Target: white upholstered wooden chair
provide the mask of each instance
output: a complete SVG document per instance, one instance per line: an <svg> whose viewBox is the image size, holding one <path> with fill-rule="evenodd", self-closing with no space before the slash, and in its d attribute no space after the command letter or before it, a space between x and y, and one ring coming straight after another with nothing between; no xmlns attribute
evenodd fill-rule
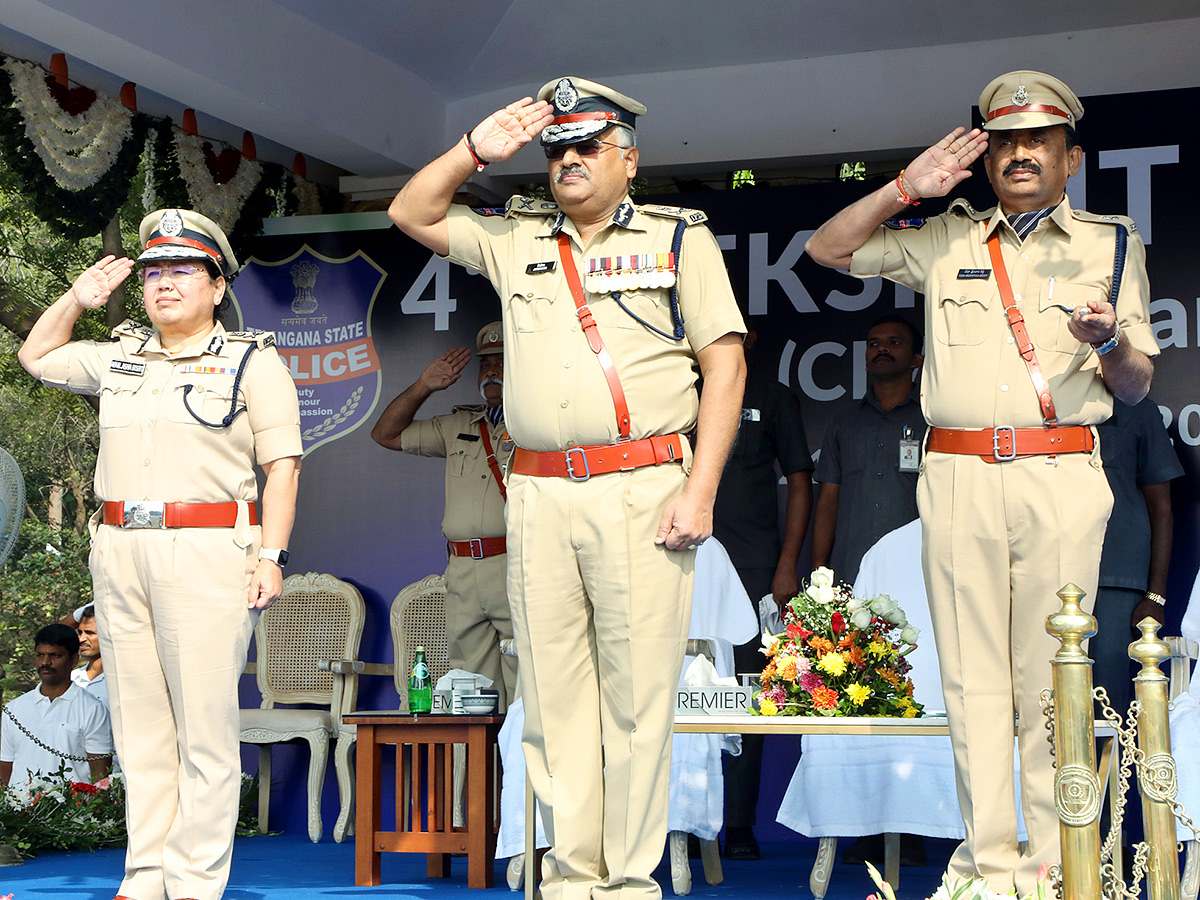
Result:
<svg viewBox="0 0 1200 900"><path fill-rule="evenodd" d="M352 585L330 575L311 573L286 578L281 597L261 614L254 633L257 659L254 669L262 699L261 708L240 710L240 741L259 745L259 827L264 833L268 826L271 779L271 744L304 739L309 744L310 758L307 788L307 818L310 840L319 842L322 832L320 804L330 742L338 735L342 716L354 707L357 691L357 675L329 671L329 660L354 661L358 655L366 609L360 592ZM277 704L309 704L299 708L279 708Z"/></svg>
<svg viewBox="0 0 1200 900"><path fill-rule="evenodd" d="M355 668L368 675L392 675L399 700L399 709L407 712L407 686L410 660L416 647L423 646L433 684L449 670L445 612L445 583L442 575L430 575L403 588L393 601L390 618L395 664L360 664ZM353 832L354 784L354 765L353 754L356 741L356 727L340 722L335 749L335 768L338 776L341 810L334 828L334 841L341 842Z"/></svg>

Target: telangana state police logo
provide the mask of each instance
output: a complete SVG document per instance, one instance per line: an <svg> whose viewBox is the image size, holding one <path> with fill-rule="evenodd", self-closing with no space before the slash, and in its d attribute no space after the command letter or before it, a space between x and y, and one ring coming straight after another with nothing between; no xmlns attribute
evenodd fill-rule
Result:
<svg viewBox="0 0 1200 900"><path fill-rule="evenodd" d="M174 209L170 209L165 211L159 222L158 230L162 234L168 236L177 236L181 234L184 226L180 212Z"/></svg>
<svg viewBox="0 0 1200 900"><path fill-rule="evenodd" d="M235 302L245 324L275 332L277 351L293 377L299 398L303 447L306 454L325 443L340 438L368 420L378 400L382 380L379 361L370 327L371 310L386 273L360 250L345 259L330 259L305 246L287 259L269 262L253 258L246 264L236 282ZM317 297L318 277L320 302Z"/></svg>
<svg viewBox="0 0 1200 900"><path fill-rule="evenodd" d="M1013 92L1011 99L1013 105L1020 106L1025 106L1029 104L1030 100L1026 86L1022 84L1018 86L1017 90Z"/></svg>
<svg viewBox="0 0 1200 900"><path fill-rule="evenodd" d="M1097 818L1100 808L1100 786L1097 774L1087 766L1073 764L1060 767L1056 772L1054 785L1055 793L1055 803L1061 822L1070 825L1088 825Z"/></svg>

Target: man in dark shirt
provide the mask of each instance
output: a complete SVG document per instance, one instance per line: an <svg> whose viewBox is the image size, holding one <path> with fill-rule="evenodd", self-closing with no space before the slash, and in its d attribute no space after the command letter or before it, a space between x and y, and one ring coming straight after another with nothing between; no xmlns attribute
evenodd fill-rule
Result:
<svg viewBox="0 0 1200 900"><path fill-rule="evenodd" d="M863 555L880 537L918 517L915 495L921 446L926 427L912 373L922 364L920 331L900 316L883 316L868 331L866 346L867 393L858 403L835 414L828 425L815 472L815 480L821 484L814 518L813 565L831 567L838 581L853 585Z"/></svg>
<svg viewBox="0 0 1200 900"><path fill-rule="evenodd" d="M1104 686L1113 707L1124 714L1130 703L1131 679L1128 645L1139 621L1148 616L1163 622L1173 523L1170 495L1170 481L1184 474L1155 403L1147 397L1133 407L1115 399L1112 418L1098 427L1102 462L1115 502L1107 525L1100 566L1099 586L1094 609L1098 633L1088 642L1096 684Z"/></svg>
<svg viewBox="0 0 1200 900"><path fill-rule="evenodd" d="M759 599L770 593L780 607L799 592L797 562L806 533L812 502L811 471L813 467L797 396L772 377L769 367L757 365L753 350L757 334L752 328L745 339L748 373L739 430L720 482L714 509L714 535L726 549L756 610ZM763 735L742 735L742 754L726 759L725 798L725 857L732 859L759 859L760 853L753 830L760 783ZM761 672L764 663L758 639L734 648L736 672ZM781 473L787 484L784 531L780 537L776 488Z"/></svg>

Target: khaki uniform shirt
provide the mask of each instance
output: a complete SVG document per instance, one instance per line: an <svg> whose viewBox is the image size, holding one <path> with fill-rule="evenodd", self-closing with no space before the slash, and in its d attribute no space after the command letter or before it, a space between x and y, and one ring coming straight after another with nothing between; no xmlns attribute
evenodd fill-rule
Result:
<svg viewBox="0 0 1200 900"><path fill-rule="evenodd" d="M686 222L678 274L678 296L686 337L680 342L653 333L619 307L609 294L584 293L624 389L630 413L632 439L691 431L699 411L694 354L727 333L745 333L717 242L703 223L704 213L667 207L635 206L626 198L607 225L583 248L574 224L554 204L514 196L502 215L490 215L454 205L449 212L450 260L487 275L501 298L505 336L505 417L517 445L535 451L565 450L573 446L610 445L619 438L613 399L600 366L581 329L559 255L557 234L570 236L576 267L583 279L589 258L670 252L677 223ZM621 293L621 301L641 318L670 335L673 329L668 289L640 289Z"/></svg>
<svg viewBox="0 0 1200 900"><path fill-rule="evenodd" d="M1113 274L1116 221L1129 228L1126 262L1115 309L1123 332L1133 347L1153 357L1159 352L1149 324L1149 288L1145 265L1145 247L1131 219L1072 210L1066 199L1021 242L998 207L980 213L960 198L944 214L924 221L923 226L898 229L882 225L852 257L850 273L858 277L883 276L925 294L926 325L925 358L922 376L922 409L930 425L957 428L982 428L998 426L1036 427L1044 424L1038 400L1004 311L985 240L998 229L1005 265L1043 372L1048 382L1061 425L1092 425L1106 420L1112 412L1112 396L1101 377L1099 356L1069 333L1067 324L1075 309L1090 300L1109 300Z"/></svg>
<svg viewBox="0 0 1200 900"><path fill-rule="evenodd" d="M209 336L171 357L161 347L157 332L128 320L114 330L111 342L75 341L55 349L43 358L42 382L77 393L100 396L99 420L101 436L94 488L101 501L143 500L197 502L256 501L257 488L253 465L302 454L297 393L291 376L274 348L272 335L265 332L226 332L219 322ZM199 423L184 405L184 385L192 385L186 400L197 416L218 424L230 412L235 376L244 354L255 344L239 385L237 406L246 408L229 427L212 427Z"/></svg>
<svg viewBox="0 0 1200 900"><path fill-rule="evenodd" d="M462 541L483 537L497 537L506 535L505 502L490 466L480 433L480 422L487 427L498 466L504 471L514 450L503 421L496 427L488 422L482 406L456 406L450 414L412 422L401 434L402 451L415 455L446 458L446 499L442 531L447 540Z"/></svg>

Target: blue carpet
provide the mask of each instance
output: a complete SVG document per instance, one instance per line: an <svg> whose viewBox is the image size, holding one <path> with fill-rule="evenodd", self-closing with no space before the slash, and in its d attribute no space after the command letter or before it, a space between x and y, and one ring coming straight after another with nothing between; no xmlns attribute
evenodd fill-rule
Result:
<svg viewBox="0 0 1200 900"><path fill-rule="evenodd" d="M490 891L469 890L466 885L466 858L453 858L449 879L426 879L424 857L410 854L383 854L381 886L355 888L353 843L337 844L328 839L314 846L304 835L286 834L241 839L236 842L231 880L225 896L229 900L301 900L351 897L414 900L478 900L482 897L517 900L524 895L508 892L504 864L496 863L495 888ZM107 850L90 853L46 853L18 867L0 869L0 895L12 892L14 900L111 900L121 878L124 851ZM715 886L706 885L699 860L692 863L693 888L690 897L700 900L769 900L812 897L807 884L818 842L798 837L794 842L762 844L763 860L755 862L722 861L725 883ZM955 842L926 840L930 866L901 869L900 900L927 897L934 889ZM863 867L836 864L826 900L862 900L875 889ZM666 896L674 896L665 860L656 874Z"/></svg>

